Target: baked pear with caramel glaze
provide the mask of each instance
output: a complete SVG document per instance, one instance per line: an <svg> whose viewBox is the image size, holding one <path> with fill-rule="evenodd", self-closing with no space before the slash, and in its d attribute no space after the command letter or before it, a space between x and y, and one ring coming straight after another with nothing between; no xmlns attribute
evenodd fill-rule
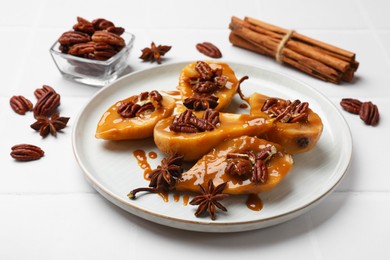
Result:
<svg viewBox="0 0 390 260"><path fill-rule="evenodd" d="M213 113L217 113L219 119L214 128L201 131L192 131L190 126L192 122L197 120L195 114L188 110L181 114L173 116L160 120L156 125L154 129L154 141L159 150L166 154L179 154L183 156L183 161L196 161L226 139L239 137L245 135L254 136L264 134L267 130L267 126L264 119L259 117L246 114L242 114L222 113L214 110ZM183 124L173 129L175 122L183 120ZM204 115L209 111L211 110L205 110ZM190 114L192 116L186 116Z"/></svg>
<svg viewBox="0 0 390 260"><path fill-rule="evenodd" d="M234 72L226 63L211 61L198 61L187 65L182 70L180 74L178 88L181 94L183 104L189 109L198 110L206 110L207 108L211 108L220 111L227 107L231 102L238 89L240 82L236 77Z"/></svg>
<svg viewBox="0 0 390 260"><path fill-rule="evenodd" d="M180 178L177 180L175 189L178 191L186 191L199 192L199 185L206 185L211 179L215 186L225 182L227 183L223 193L230 194L255 194L271 190L285 177L292 167L293 163L293 159L289 154L285 153L280 145L261 139L255 137L241 136L241 137L228 140L222 143L205 155L191 168L182 174ZM257 178L258 174L261 178Z"/></svg>
<svg viewBox="0 0 390 260"><path fill-rule="evenodd" d="M260 117L266 119L270 124L267 132L260 137L279 144L289 153L296 154L306 152L312 149L318 141L321 135L323 129L323 125L320 116L309 108L309 104L306 102L300 102L299 100L291 101L278 98L273 98L257 93L253 93L252 95L245 99L249 103L251 115Z"/></svg>
<svg viewBox="0 0 390 260"><path fill-rule="evenodd" d="M95 136L102 139L109 140L129 140L142 139L150 137L153 135L153 129L158 121L169 116L173 113L176 104L174 99L167 96L163 96L157 91L152 91L150 92L144 92L139 95L135 95L115 103L104 113L98 123Z"/></svg>

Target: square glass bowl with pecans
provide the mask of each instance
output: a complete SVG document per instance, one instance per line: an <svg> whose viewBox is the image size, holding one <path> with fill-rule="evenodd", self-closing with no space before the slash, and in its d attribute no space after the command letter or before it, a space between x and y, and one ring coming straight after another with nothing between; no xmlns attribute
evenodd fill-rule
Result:
<svg viewBox="0 0 390 260"><path fill-rule="evenodd" d="M125 31L121 36L124 41L122 48L113 56L108 59L92 59L81 56L73 55L61 51L61 46L60 39L58 40L51 46L50 51L52 57L57 67L63 76L67 78L87 85L98 86L100 87L108 84L119 78L121 74L127 67L127 60L135 39L134 35ZM88 44L84 44L84 46L80 46L80 48L74 51L82 53L89 51L92 48L99 48L99 46L88 46ZM64 36L74 37L75 32L69 31L69 35ZM101 40L105 39L106 35L97 35ZM103 50L104 53L107 50Z"/></svg>

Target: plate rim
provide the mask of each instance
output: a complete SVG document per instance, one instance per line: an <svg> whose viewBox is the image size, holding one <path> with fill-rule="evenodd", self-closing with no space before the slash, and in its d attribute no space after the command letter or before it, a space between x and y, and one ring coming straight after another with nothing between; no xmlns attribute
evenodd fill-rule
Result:
<svg viewBox="0 0 390 260"><path fill-rule="evenodd" d="M332 108L344 125L348 138L347 157L348 161L343 171L340 176L334 184L317 198L299 207L279 215L253 220L227 222L221 221L200 221L184 219L165 215L140 207L125 200L117 195L103 184L89 171L80 158L77 148L77 130L81 118L94 99L114 86L139 74L166 69L170 67L182 67L195 61L190 61L179 61L139 70L127 74L100 89L93 95L89 99L79 112L74 122L72 129L72 150L77 162L89 184L101 195L110 202L128 212L138 217L163 225L185 230L216 233L223 232L238 232L259 229L278 224L283 223L305 213L319 203L335 190L344 178L351 164L353 143L350 127L342 114L330 100L329 98L315 88L299 79L281 72L266 67L251 63L244 63L233 61L221 60L215 60L215 62L222 62L226 63L231 67L250 67L253 69L258 69L271 74L283 77L300 85L308 89L321 97L328 107ZM271 223L267 225L261 225L274 220L277 223ZM181 224L178 226L169 222L174 221ZM228 230L220 229L227 226L231 227ZM208 229L199 229L198 226L204 226Z"/></svg>

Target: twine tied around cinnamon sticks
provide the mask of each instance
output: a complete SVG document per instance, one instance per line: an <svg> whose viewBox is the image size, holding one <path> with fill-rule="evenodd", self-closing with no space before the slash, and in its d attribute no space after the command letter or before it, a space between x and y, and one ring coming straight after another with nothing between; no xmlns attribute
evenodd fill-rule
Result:
<svg viewBox="0 0 390 260"><path fill-rule="evenodd" d="M248 17L246 17L242 20L233 16L229 27L231 30L229 37L230 42L235 46L250 50L261 54L275 58L277 62L287 64L319 79L337 84L343 81L352 82L355 73L359 65L355 53L331 45L305 36L293 30L289 30Z"/></svg>
<svg viewBox="0 0 390 260"><path fill-rule="evenodd" d="M281 58L282 52L287 42L291 37L294 32L294 30L289 30L285 35L280 41L276 51L275 58L278 63L282 63L283 62Z"/></svg>

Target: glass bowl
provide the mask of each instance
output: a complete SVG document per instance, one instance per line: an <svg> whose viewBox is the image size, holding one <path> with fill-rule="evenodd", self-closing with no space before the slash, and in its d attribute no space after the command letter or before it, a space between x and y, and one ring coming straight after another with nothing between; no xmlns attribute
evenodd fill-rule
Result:
<svg viewBox="0 0 390 260"><path fill-rule="evenodd" d="M93 60L79 57L63 53L59 50L60 43L57 40L50 49L51 55L58 69L65 78L88 85L97 86L101 87L110 83L119 78L121 73L127 68L127 60L135 39L135 35L125 32L120 36L125 40L126 44L124 48L114 56L105 61Z"/></svg>

